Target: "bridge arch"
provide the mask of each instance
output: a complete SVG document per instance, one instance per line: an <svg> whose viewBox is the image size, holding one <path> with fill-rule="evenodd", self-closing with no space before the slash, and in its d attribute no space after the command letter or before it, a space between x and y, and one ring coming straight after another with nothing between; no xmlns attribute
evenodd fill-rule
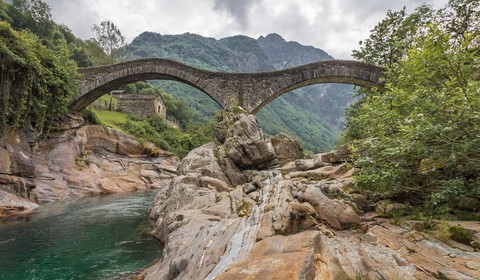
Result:
<svg viewBox="0 0 480 280"><path fill-rule="evenodd" d="M201 91L209 96L222 107L224 106L220 100L211 94L206 83L208 71L200 70L171 60L154 58L156 59L142 59L111 65L98 67L84 68L77 70L82 77L78 80L79 90L79 97L70 106L70 111L79 112L84 109L90 104L103 95L124 85L140 81L151 80L166 80L175 81L189 85Z"/></svg>
<svg viewBox="0 0 480 280"><path fill-rule="evenodd" d="M198 69L172 60L154 58L131 61L113 65L100 67L78 69L83 76L79 81L80 97L71 104L70 110L78 112L107 92L127 83L143 80L152 80L157 79L178 81L194 87L205 93L218 103L222 107L227 109L232 99L237 99L240 105L249 112L255 113L276 98L289 91L314 84L327 83L336 83L351 84L369 88L374 87L383 88L382 79L385 69L377 66L356 61L348 61L336 60L322 61L278 71L255 73L228 73L216 72Z"/></svg>
<svg viewBox="0 0 480 280"><path fill-rule="evenodd" d="M329 60L331 61L322 61L280 71L278 71L280 75L276 75L267 79L275 82L268 86L268 90L261 91L261 95L251 98L248 107L249 112L256 113L276 98L284 94L293 90L317 84L333 83L342 84L348 84L368 88L377 88L384 90L383 78L385 74L385 68L357 61Z"/></svg>

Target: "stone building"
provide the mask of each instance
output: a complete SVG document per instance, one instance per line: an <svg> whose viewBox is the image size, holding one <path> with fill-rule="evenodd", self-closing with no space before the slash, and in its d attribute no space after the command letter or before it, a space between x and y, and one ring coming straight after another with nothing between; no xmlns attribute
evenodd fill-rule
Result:
<svg viewBox="0 0 480 280"><path fill-rule="evenodd" d="M163 98L159 95L150 95L128 94L123 95L115 95L118 101L117 109L118 111L130 114L147 117L147 116L160 115L164 120L166 117L166 107L164 103Z"/></svg>

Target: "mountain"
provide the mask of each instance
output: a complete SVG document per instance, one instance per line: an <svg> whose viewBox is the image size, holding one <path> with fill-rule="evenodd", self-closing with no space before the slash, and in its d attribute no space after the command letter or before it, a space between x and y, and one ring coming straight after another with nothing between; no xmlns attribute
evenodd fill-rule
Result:
<svg viewBox="0 0 480 280"><path fill-rule="evenodd" d="M130 43L125 49L132 54L134 58L158 57L172 59L202 69L230 72L257 72L273 70L273 68L268 62L268 58L258 44L255 39L244 36L236 36L217 40L213 38L204 37L196 34L187 33L180 35L163 35L151 32L143 32Z"/></svg>
<svg viewBox="0 0 480 280"><path fill-rule="evenodd" d="M151 32L144 32L134 39L126 48L132 59L152 57L169 58L202 69L230 72L258 72L278 70L323 60L335 59L322 50L311 46L304 46L297 42L288 42L277 34L270 34L256 39L241 35L224 38L219 40L189 33L178 35L163 35ZM315 152L325 151L332 148L343 126L345 108L352 99L352 87L348 85L323 84L306 87L287 93L276 99L257 113L257 119L267 134L274 135L280 132L285 132L298 138L301 142L305 149ZM154 81L153 83L175 96L184 100L197 112L194 117L193 122L202 122L214 116L215 112L220 109L218 105L206 95L192 87L177 82L165 81Z"/></svg>
<svg viewBox="0 0 480 280"><path fill-rule="evenodd" d="M311 46L305 46L293 41L286 42L280 35L273 33L266 36L267 37L262 36L257 39L260 48L264 51L268 58L269 63L275 67L275 69L285 69L318 61L327 60L331 60L335 59L322 50Z"/></svg>
<svg viewBox="0 0 480 280"><path fill-rule="evenodd" d="M335 139L344 125L344 113L345 109L352 100L353 94L353 86L341 84L324 84L320 85L314 85L298 89L282 96L288 103L301 108L311 113L325 121L334 128ZM300 43L291 41L287 42L279 34L270 34L265 37L261 36L257 40L260 46L267 56L270 63L278 70L289 68L318 61L335 59L322 50L314 47L301 45ZM266 117L264 112L259 112L259 117L260 121Z"/></svg>

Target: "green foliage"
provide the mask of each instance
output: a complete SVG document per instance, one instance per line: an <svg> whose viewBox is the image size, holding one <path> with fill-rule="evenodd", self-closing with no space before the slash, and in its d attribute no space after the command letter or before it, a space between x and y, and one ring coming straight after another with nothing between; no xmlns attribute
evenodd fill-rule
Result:
<svg viewBox="0 0 480 280"><path fill-rule="evenodd" d="M48 131L53 121L67 112L67 107L77 91L75 82L76 72L76 65L83 67L104 64L106 55L100 47L94 42L85 42L76 38L66 26L59 25L52 21L49 7L43 0L14 0L9 3L0 0L0 20L6 21L1 23L2 32L0 42L2 64L0 69L2 74L0 84L2 92L0 111L0 127L8 123L18 127L33 125L40 133ZM6 22L10 24L12 28L10 28Z"/></svg>
<svg viewBox="0 0 480 280"><path fill-rule="evenodd" d="M454 41L458 42L463 39L465 34L471 34L474 36L480 35L480 2L476 0L449 0L449 1L445 8L438 11L438 16L440 20L437 20L443 29L450 33Z"/></svg>
<svg viewBox="0 0 480 280"><path fill-rule="evenodd" d="M88 151L86 152L80 152L75 158L75 163L80 166L89 166L92 162L89 158L90 154Z"/></svg>
<svg viewBox="0 0 480 280"><path fill-rule="evenodd" d="M7 20L15 30L28 30L38 36L42 44L51 50L58 51L62 51L68 53L69 57L75 61L81 67L86 67L96 65L104 64L104 59L106 55L100 47L93 41L89 41L85 42L76 38L66 26L56 24L51 18L50 9L48 5L41 0L14 0L11 4L7 4L2 1L0 5L0 20ZM94 42L96 46L91 45Z"/></svg>
<svg viewBox="0 0 480 280"><path fill-rule="evenodd" d="M69 59L68 50L60 48L56 51L48 50L36 36L27 31L14 31L7 22L0 22L0 59L2 63L0 67L0 86L2 94L0 112L0 128L9 123L15 127L31 125L41 133L48 132L52 122L67 112L67 108L76 90L76 84L74 80L76 73L76 64Z"/></svg>
<svg viewBox="0 0 480 280"><path fill-rule="evenodd" d="M101 123L98 117L95 112L91 109L89 108L87 108L83 110L80 115L84 120L86 124L101 124Z"/></svg>
<svg viewBox="0 0 480 280"><path fill-rule="evenodd" d="M118 130L122 130L122 127L125 122L129 119L129 116L123 113L114 111L106 110L93 110L99 121L99 124L111 127Z"/></svg>
<svg viewBox="0 0 480 280"><path fill-rule="evenodd" d="M247 217L251 215L252 210L253 206L248 202L244 200L241 200L237 205L237 213L239 217Z"/></svg>
<svg viewBox="0 0 480 280"><path fill-rule="evenodd" d="M468 245L473 241L473 233L459 225L452 225L444 221L443 221L434 226L432 230L435 237L441 240L445 240L449 239Z"/></svg>
<svg viewBox="0 0 480 280"><path fill-rule="evenodd" d="M473 239L472 233L468 230L464 228L459 225L453 225L448 228L448 229L450 236L451 239L458 242L465 244L470 245L470 243Z"/></svg>
<svg viewBox="0 0 480 280"><path fill-rule="evenodd" d="M378 23L371 32L370 37L364 41L360 41L360 50L354 50L352 56L357 59L369 63L387 66L392 66L399 61L404 55L406 51L411 45L418 31L418 28L424 26L425 23L431 20L432 16L432 11L429 7L425 5L418 8L411 15L407 15L405 6L401 11L388 11L385 19Z"/></svg>
<svg viewBox="0 0 480 280"><path fill-rule="evenodd" d="M191 133L185 133L178 129L168 126L159 116L147 119L142 119L132 118L126 121L122 126L124 131L140 139L153 143L160 148L165 149L174 153L181 157L183 157L191 150L213 139L213 135L206 134L200 129Z"/></svg>
<svg viewBox="0 0 480 280"><path fill-rule="evenodd" d="M402 192L423 192L428 198L429 206L439 211L445 211L447 206L446 202L461 195L480 197L480 158L477 147L480 143L480 83L478 79L478 37L465 33L463 39L457 40L458 44L452 44L453 39L449 32L439 29L437 25L427 25L425 34L420 34L414 41L402 59L388 70L386 93L373 92L366 95L355 107L355 113L349 114L346 134L348 139L357 141L356 146L359 156L355 164L358 169L356 186L361 189L387 194L394 194Z"/></svg>
<svg viewBox="0 0 480 280"><path fill-rule="evenodd" d="M258 121L265 133L271 136L284 132L290 135L301 135L302 145L304 149L317 153L332 149L340 130L330 127L326 122L313 112L300 108L281 98L277 98L270 103L269 106L264 108L256 114Z"/></svg>
<svg viewBox="0 0 480 280"><path fill-rule="evenodd" d="M94 110L93 114L97 116L99 124L115 128L135 137L141 143L151 142L163 150L170 151L181 157L185 156L189 151L203 144L213 140L213 133L214 121L210 122L203 126L193 127L187 132L178 129L167 125L161 117L157 116L149 118L128 115L120 112L105 110ZM153 156L158 155L158 152L145 144L145 149ZM90 110L86 109L83 113Z"/></svg>

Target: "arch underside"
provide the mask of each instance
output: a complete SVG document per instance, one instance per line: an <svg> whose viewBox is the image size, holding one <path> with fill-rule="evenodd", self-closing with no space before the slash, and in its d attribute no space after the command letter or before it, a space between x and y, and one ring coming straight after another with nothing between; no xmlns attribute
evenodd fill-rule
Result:
<svg viewBox="0 0 480 280"><path fill-rule="evenodd" d="M92 90L83 95L73 102L69 109L75 112L79 112L86 108L90 104L105 94L122 86L132 83L141 81L154 80L166 80L179 82L193 87L199 90L204 93L215 101L219 106L223 108L224 106L210 94L200 87L191 82L181 78L170 75L158 73L140 73L136 74L133 74L115 79L96 87Z"/></svg>
<svg viewBox="0 0 480 280"><path fill-rule="evenodd" d="M249 104L249 108L254 108L250 110L252 114L256 114L260 110L271 102L278 97L279 97L286 93L294 90L312 85L321 84L331 83L340 84L348 84L368 88L381 88L384 86L377 82L354 77L340 76L334 77L320 77L308 79L295 83L279 89L274 89L272 95L271 93L268 97L253 104Z"/></svg>

